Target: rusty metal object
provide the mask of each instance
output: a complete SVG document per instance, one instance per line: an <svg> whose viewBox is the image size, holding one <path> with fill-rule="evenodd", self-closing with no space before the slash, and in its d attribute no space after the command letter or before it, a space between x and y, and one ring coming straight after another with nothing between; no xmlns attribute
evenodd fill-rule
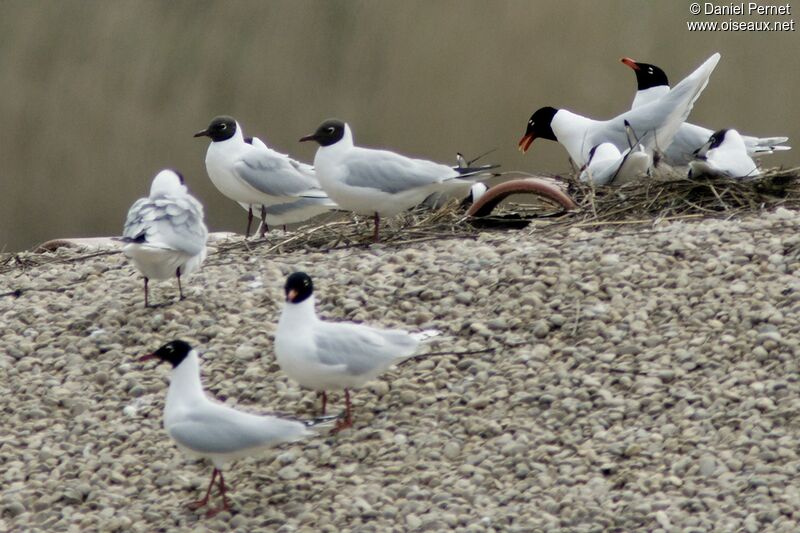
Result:
<svg viewBox="0 0 800 533"><path fill-rule="evenodd" d="M545 178L527 178L508 181L487 190L470 208L467 212L467 216L478 217L485 217L491 214L497 205L509 196L516 194L534 194L549 199L567 210L571 210L577 207L575 203L569 195L551 179Z"/></svg>

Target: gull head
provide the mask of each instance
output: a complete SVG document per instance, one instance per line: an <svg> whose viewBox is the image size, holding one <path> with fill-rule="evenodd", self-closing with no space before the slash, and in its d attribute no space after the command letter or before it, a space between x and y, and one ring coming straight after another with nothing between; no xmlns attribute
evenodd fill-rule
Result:
<svg viewBox="0 0 800 533"><path fill-rule="evenodd" d="M654 87L665 86L669 85L668 79L664 71L655 65L639 62L627 57L623 57L621 62L634 70L637 80L637 90L645 90Z"/></svg>
<svg viewBox="0 0 800 533"><path fill-rule="evenodd" d="M336 119L328 119L323 122L316 130L313 134L305 136L299 139L300 142L313 141L317 142L321 146L330 146L340 141L345 135L347 126L343 121Z"/></svg>
<svg viewBox="0 0 800 533"><path fill-rule="evenodd" d="M175 368L191 353L192 348L187 342L180 340L174 340L162 346L157 350L140 358L139 361L145 361L157 359L161 362L169 362Z"/></svg>
<svg viewBox="0 0 800 533"><path fill-rule="evenodd" d="M194 134L194 137L201 137L205 136L210 138L214 142L224 141L229 139L237 132L237 123L232 117L223 115L213 118L207 128Z"/></svg>
<svg viewBox="0 0 800 533"><path fill-rule="evenodd" d="M155 176L152 182L150 192L150 197L181 194L186 192L183 175L178 171L170 169L164 169Z"/></svg>
<svg viewBox="0 0 800 533"><path fill-rule="evenodd" d="M551 127L551 123L558 110L552 107L542 107L532 114L527 124L525 133L518 143L519 150L525 153L536 138L541 138L556 141L556 137Z"/></svg>
<svg viewBox="0 0 800 533"><path fill-rule="evenodd" d="M287 277L285 286L286 302L296 304L302 302L309 298L313 293L313 283L310 276L303 272L296 272Z"/></svg>

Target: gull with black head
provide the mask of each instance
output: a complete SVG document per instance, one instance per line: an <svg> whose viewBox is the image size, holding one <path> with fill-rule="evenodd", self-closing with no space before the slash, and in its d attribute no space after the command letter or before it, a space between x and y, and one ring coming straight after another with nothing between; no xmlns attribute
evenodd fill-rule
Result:
<svg viewBox="0 0 800 533"><path fill-rule="evenodd" d="M125 222L121 241L125 243L123 253L129 258L144 277L144 293L145 307L149 307L148 292L149 279L167 279L173 276L177 277L180 299L184 298L180 278L199 269L206 256L207 229L203 220L203 206L188 192L182 174L168 169L158 173L153 180L149 197L141 198L131 206Z"/></svg>
<svg viewBox="0 0 800 533"><path fill-rule="evenodd" d="M757 176L760 172L756 163L749 155L743 137L734 129L722 129L712 134L703 146L698 149L694 155L695 159L690 162L689 177L705 176L740 178Z"/></svg>
<svg viewBox="0 0 800 533"><path fill-rule="evenodd" d="M621 61L635 72L637 83L637 90L631 108L635 109L658 100L670 92L670 88L667 76L663 70L655 65L636 61L625 56ZM672 142L664 152L664 161L673 166L680 166L689 164L694 158L694 153L704 145L714 132L707 128L684 122L680 127ZM748 156L758 156L771 154L775 152L788 150L792 147L781 145L789 140L786 136L760 138L749 136L741 136L746 148Z"/></svg>
<svg viewBox="0 0 800 533"><path fill-rule="evenodd" d="M162 346L153 353L143 356L140 361L156 359L170 364L172 368L163 419L166 431L179 448L192 457L209 459L213 465L212 477L204 498L188 504L190 509L195 510L207 505L216 480L223 502L223 506L208 510L205 516L210 517L219 512L230 509L226 494L227 489L222 471L226 463L239 458L256 455L272 447L314 436L316 430L327 429L331 424L331 419L320 419L306 422L276 417L251 414L227 406L209 398L203 389L200 377L198 352L185 341L175 340Z"/></svg>
<svg viewBox="0 0 800 533"><path fill-rule="evenodd" d="M519 141L519 149L525 153L536 138L542 138L558 142L565 148L576 166L582 167L589 162L589 153L593 147L606 143L612 143L620 152L630 148L627 125L640 136L639 140L646 151L663 150L669 147L674 137L689 114L695 102L699 98L720 58L719 54L715 53L694 71L671 90L654 101L638 107L609 120L601 121L591 119L563 109L544 107L533 113L528 121L525 134Z"/></svg>
<svg viewBox="0 0 800 533"><path fill-rule="evenodd" d="M302 137L301 142L316 141L319 145L313 162L321 187L341 208L361 215L374 215L374 241L379 241L380 216L394 216L421 203L431 194L440 192L466 198L475 176L486 173L487 166L475 168L450 166L426 160L410 158L387 150L374 149L355 146L350 126L339 119L330 119L323 122L313 134Z"/></svg>
<svg viewBox="0 0 800 533"><path fill-rule="evenodd" d="M344 390L346 405L345 418L339 421L336 431L352 426L352 410L349 390L361 387L391 367L414 355L420 342L418 337L401 330L379 329L360 324L322 321L318 317L315 310L314 287L310 276L302 272L295 272L287 278L285 286L286 301L278 325L275 338L275 351L278 364L288 377L302 386L319 392L322 397L322 414L326 408L328 391Z"/></svg>
<svg viewBox="0 0 800 533"><path fill-rule="evenodd" d="M267 223L282 225L301 222L337 207L320 188L313 167L295 160L268 147L258 138L251 137L245 138L241 127L237 121L229 116L218 116L213 119L206 129L195 133L194 137L207 137L211 139L205 158L206 170L212 182L222 194L234 200L248 210L248 223L245 236L249 236L253 216L260 211L262 220L261 236L267 231Z"/></svg>

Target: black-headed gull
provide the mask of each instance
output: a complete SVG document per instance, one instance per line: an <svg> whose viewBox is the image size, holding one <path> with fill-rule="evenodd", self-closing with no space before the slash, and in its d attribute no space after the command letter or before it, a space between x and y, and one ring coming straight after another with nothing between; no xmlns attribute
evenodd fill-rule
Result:
<svg viewBox="0 0 800 533"><path fill-rule="evenodd" d="M387 150L372 149L355 146L350 126L338 119L330 119L323 122L313 134L302 137L301 142L314 141L319 144L314 161L316 175L323 189L341 208L358 214L374 216L374 240L378 242L380 217L393 216L420 204L431 194L441 192L465 197L474 181L462 178L486 172L486 167L472 168L452 167L426 160L410 158Z"/></svg>
<svg viewBox="0 0 800 533"><path fill-rule="evenodd" d="M621 185L647 176L652 165L652 157L645 151L641 145L637 145L622 152L614 145L610 143L602 143L592 148L589 155L589 161L578 176L581 181L588 182L598 186L613 185Z"/></svg>
<svg viewBox="0 0 800 533"><path fill-rule="evenodd" d="M206 244L208 232L203 220L204 215L202 205L188 193L180 174L172 170L162 170L153 179L149 197L139 199L130 207L124 227L122 241L126 243L122 252L129 258L144 277L145 306L149 306L148 293L148 279L167 279L173 276L177 277L180 299L184 299L181 283L181 277L189 274L200 267L206 256Z"/></svg>
<svg viewBox="0 0 800 533"><path fill-rule="evenodd" d="M757 165L749 155L744 141L741 135L734 129L721 129L711 135L705 144L696 151L694 160L690 162L689 176L694 177L702 175L739 178L756 176L760 173Z"/></svg>
<svg viewBox="0 0 800 533"><path fill-rule="evenodd" d="M238 458L255 455L269 448L285 443L297 441L314 435L314 430L330 425L329 420L304 422L271 416L262 416L248 413L229 407L209 398L203 390L200 376L198 354L189 344L181 340L175 340L162 346L153 353L142 357L141 361L156 359L173 365L164 411L164 426L171 439L189 456L209 459L214 467L209 485L204 498L190 503L189 508L195 510L207 505L216 478L224 505L206 512L209 517L229 508L222 471L225 464Z"/></svg>
<svg viewBox="0 0 800 533"><path fill-rule="evenodd" d="M339 421L336 431L352 426L352 413L349 389L361 387L392 366L412 356L419 346L419 338L404 331L379 329L359 324L321 321L316 314L312 279L304 272L295 272L287 278L285 286L286 301L278 325L275 338L275 351L278 364L288 377L303 386L321 393L323 415L327 404L327 391L344 390L346 403L345 418Z"/></svg>
<svg viewBox="0 0 800 533"><path fill-rule="evenodd" d="M621 59L622 63L633 69L637 80L637 91L632 104L632 109L648 104L662 97L670 91L668 79L663 70L657 66L646 63L639 62L626 57ZM684 122L664 153L664 158L667 163L673 166L687 165L694 157L694 152L700 148L710 137L714 131L707 128ZM750 156L758 156L771 154L777 151L788 150L792 147L780 145L788 141L788 137L781 136L761 138L749 136L742 136L743 141Z"/></svg>
<svg viewBox="0 0 800 533"><path fill-rule="evenodd" d="M590 119L563 109L548 107L540 108L529 118L525 134L519 142L519 148L525 153L536 138L543 138L559 142L565 148L576 165L582 167L588 162L589 151L595 146L608 142L614 145L621 151L629 148L626 122L639 135L641 144L647 149L663 150L671 144L673 138L689 114L694 103L701 94L720 58L720 54L716 53L666 94L652 102L638 107L609 120L601 121Z"/></svg>
<svg viewBox="0 0 800 533"><path fill-rule="evenodd" d="M239 203L248 210L247 237L250 231L254 210L269 222L280 225L301 222L332 209L335 205L320 188L312 167L271 149L257 138L244 138L241 126L230 116L218 116L213 119L207 128L194 134L195 138L207 136L211 139L205 158L206 170L212 182L221 193ZM267 224L262 224L262 237L267 228ZM284 206L276 211L270 208Z"/></svg>

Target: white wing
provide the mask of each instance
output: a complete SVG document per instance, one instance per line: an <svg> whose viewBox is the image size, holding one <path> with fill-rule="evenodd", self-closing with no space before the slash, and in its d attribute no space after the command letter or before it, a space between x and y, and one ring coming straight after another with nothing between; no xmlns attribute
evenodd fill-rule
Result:
<svg viewBox="0 0 800 533"><path fill-rule="evenodd" d="M683 123L689 115L694 103L707 85L709 78L720 58L720 54L716 53L662 97L648 104L639 106L608 121L596 123L587 136L586 143L587 148L605 142L613 142L621 151L629 147L624 125L625 121L629 122L634 132L640 137L640 141L647 150L656 149L663 151L667 149Z"/></svg>

